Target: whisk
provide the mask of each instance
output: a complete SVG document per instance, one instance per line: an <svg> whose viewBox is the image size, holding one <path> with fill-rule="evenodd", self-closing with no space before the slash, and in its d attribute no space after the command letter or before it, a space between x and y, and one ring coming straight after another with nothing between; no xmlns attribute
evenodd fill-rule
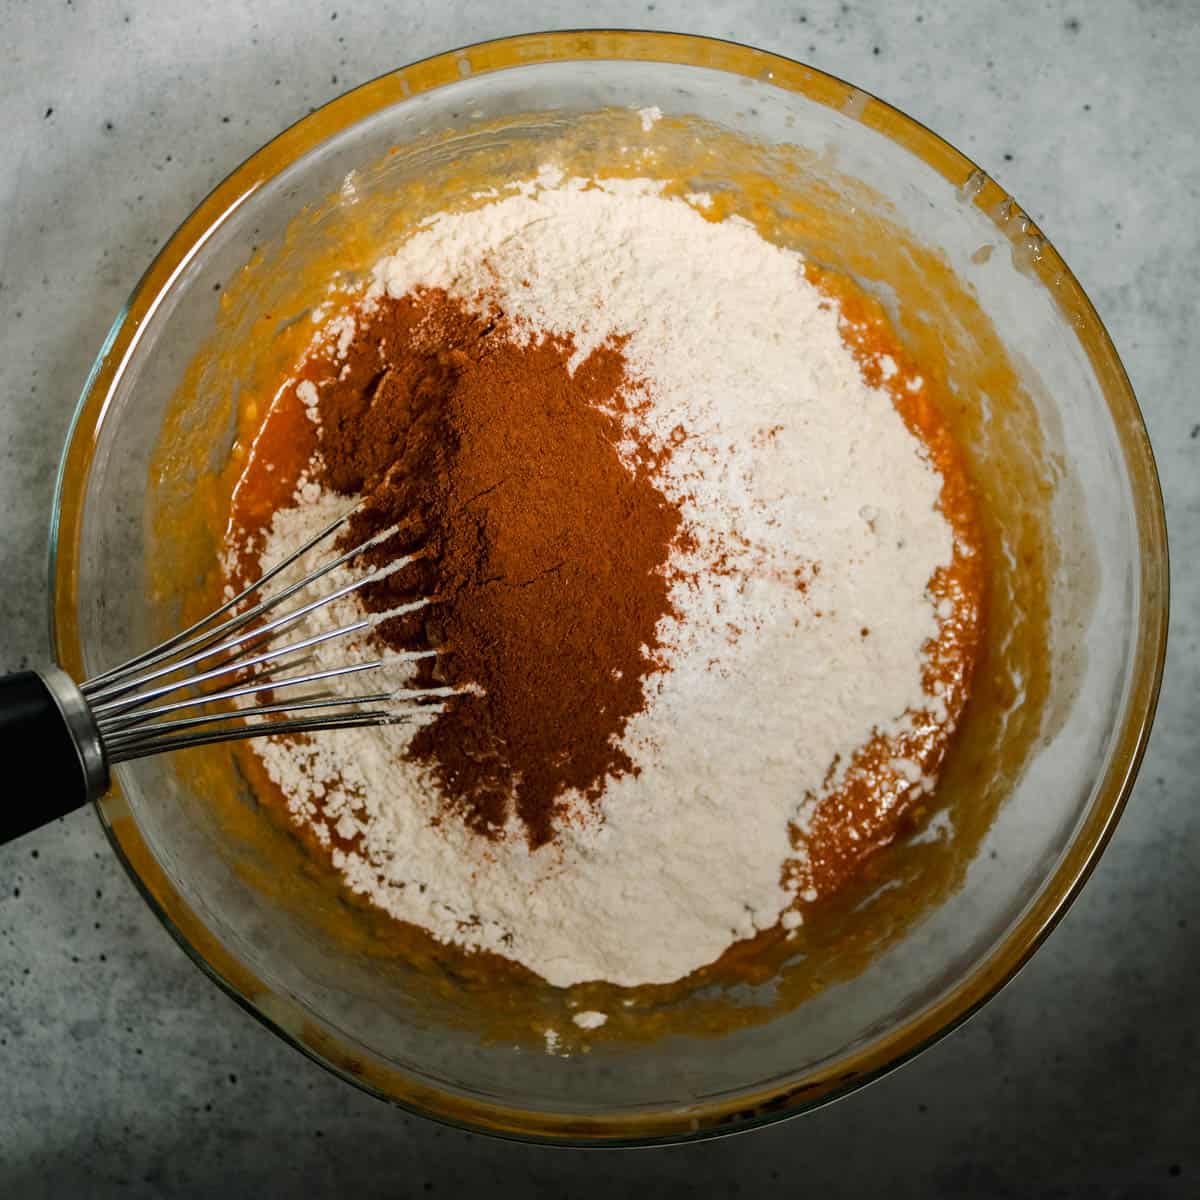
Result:
<svg viewBox="0 0 1200 1200"><path fill-rule="evenodd" d="M112 765L179 749L254 737L393 724L436 715L459 689L449 687L385 688L354 694L309 689L436 655L438 650L389 651L372 658L317 670L295 670L319 644L364 633L379 623L431 604L428 596L299 638L296 627L317 611L414 562L418 554L399 557L308 600L305 592L398 532L399 526L388 527L269 594L263 590L313 549L345 527L357 509L353 507L212 612L160 644L78 685L57 666L0 677L0 751L28 777L0 807L0 841L9 841L105 793ZM294 699L275 699L290 690Z"/></svg>

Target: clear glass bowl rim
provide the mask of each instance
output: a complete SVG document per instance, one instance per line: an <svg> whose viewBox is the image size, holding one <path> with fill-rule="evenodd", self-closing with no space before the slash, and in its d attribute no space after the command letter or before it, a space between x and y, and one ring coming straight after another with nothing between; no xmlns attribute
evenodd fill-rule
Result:
<svg viewBox="0 0 1200 1200"><path fill-rule="evenodd" d="M1014 976L1056 925L1081 889L1107 843L1129 796L1151 729L1164 667L1169 600L1169 573L1165 517L1159 480L1148 436L1134 393L1106 330L1079 283L1050 243L1025 219L1020 234L1042 240L1033 269L1072 321L1107 400L1133 488L1140 557L1139 619L1128 698L1109 764L1085 821L1037 900L997 948L939 1001L845 1059L789 1084L663 1115L631 1113L592 1118L525 1110L437 1091L397 1070L364 1063L360 1051L301 1019L286 1019L284 997L267 1012L252 998L271 990L213 938L163 874L136 869L134 859L146 861L147 852L132 822L112 823L103 800L95 807L111 845L152 910L193 961L244 1009L297 1049L349 1082L405 1109L457 1126L516 1139L574 1145L648 1145L701 1139L780 1120L836 1099L897 1067L960 1025ZM59 466L51 522L49 574L51 643L60 664L81 678L82 652L76 625L78 558L89 470L111 393L139 342L139 332L183 269L227 216L262 186L318 144L381 109L474 75L554 62L625 60L717 69L767 83L849 113L916 155L993 217L997 237L1012 238L1018 212L1007 193L968 158L915 120L856 86L799 62L737 43L685 34L599 29L523 34L451 50L385 74L335 99L294 124L241 164L198 205L155 258L114 322L83 386Z"/></svg>

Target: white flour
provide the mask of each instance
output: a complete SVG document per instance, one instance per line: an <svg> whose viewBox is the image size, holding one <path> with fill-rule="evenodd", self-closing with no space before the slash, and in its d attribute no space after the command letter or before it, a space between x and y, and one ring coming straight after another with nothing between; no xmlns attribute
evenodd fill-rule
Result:
<svg viewBox="0 0 1200 1200"><path fill-rule="evenodd" d="M378 265L368 299L436 285L481 308L496 302L532 337L546 331L574 335L579 358L614 336L626 336L625 357L651 399L643 433L654 441L684 430L661 483L699 539L696 560L673 559L678 568L700 565L717 545L740 548L731 571L674 584L678 616L661 629L670 669L653 678L645 711L631 719L623 743L641 773L610 781L594 815L532 854L518 829L494 843L445 818L425 771L405 761L406 728L329 732L302 748L263 743L259 752L299 819L324 814L361 849L333 857L349 886L389 912L446 940L515 958L556 986L601 979L628 986L672 981L716 959L731 943L775 925L808 890L803 849L794 850L788 829L803 828L832 764L933 702L921 690L921 649L939 630L927 582L952 557L952 530L935 507L941 481L883 390L868 388L839 333L839 315L804 277L799 255L770 245L741 220L713 223L643 180L592 185L545 176L474 212L436 217ZM275 516L262 560L268 565L348 506L344 499L309 496ZM331 666L372 650L336 639L317 654ZM353 599L321 618L328 624L359 614Z"/></svg>

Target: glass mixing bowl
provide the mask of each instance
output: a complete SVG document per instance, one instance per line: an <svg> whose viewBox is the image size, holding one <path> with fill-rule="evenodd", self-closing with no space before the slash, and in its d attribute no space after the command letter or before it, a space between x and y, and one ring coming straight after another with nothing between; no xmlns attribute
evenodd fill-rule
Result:
<svg viewBox="0 0 1200 1200"><path fill-rule="evenodd" d="M311 218L311 235L330 237L339 216L325 202L340 191L349 206L374 186L416 189L434 173L456 170L474 153L470 124L499 122L536 157L538 143L599 110L661 110L665 118L695 119L766 148L793 145L829 211L850 203L832 180L854 180L864 229L885 216L937 261L985 316L1044 432L1046 471L1055 495L1044 532L1063 549L1048 590L1053 660L1040 731L955 885L859 969L760 1019L700 1030L665 1025L657 1038L595 1040L584 1053L558 1058L532 1042L486 1034L445 971L440 990L422 993L416 967L323 939L296 904L277 903L262 885L263 864L230 849L228 830L213 824L202 785L168 760L122 765L98 813L113 846L151 906L197 964L269 1028L339 1075L396 1104L471 1128L545 1141L632 1143L698 1138L804 1111L879 1076L961 1022L1018 970L1075 896L1113 829L1145 746L1164 659L1168 566L1161 498L1145 428L1118 358L1090 303L1054 250L994 182L928 130L859 90L805 66L742 46L692 37L632 32L577 32L518 37L455 51L379 78L305 118L237 169L190 216L149 269L112 329L85 386L61 469L54 516L53 623L60 662L81 677L139 650L164 621L159 597L147 584L155 493L180 483L152 465L171 401L214 327L223 284ZM958 405L987 406L987 371L970 386L948 358L945 382ZM821 252L828 263L863 277L861 247L826 235ZM865 282L903 310L903 283L878 264ZM219 468L229 452L233 431L212 443L210 467ZM359 171L411 144L425 150L393 154L391 175ZM322 893L310 912L341 903ZM198 406L217 402L200 387Z"/></svg>

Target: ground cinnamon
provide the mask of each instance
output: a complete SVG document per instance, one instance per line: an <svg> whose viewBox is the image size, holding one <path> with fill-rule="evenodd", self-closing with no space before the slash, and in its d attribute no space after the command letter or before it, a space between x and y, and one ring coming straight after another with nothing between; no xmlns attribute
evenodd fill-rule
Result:
<svg viewBox="0 0 1200 1200"><path fill-rule="evenodd" d="M535 848L549 840L567 792L596 798L609 778L637 769L618 743L629 719L644 707L644 680L655 668L658 623L671 611L666 560L681 529L681 515L654 484L655 454L618 454L626 415L635 400L619 345L597 349L571 372L572 343L551 338L523 342L502 316L480 317L439 291L427 291L399 300L386 299L360 322L345 359L319 384L321 482L343 494L371 494L346 541L402 523L402 531L374 552L378 563L419 548L420 563L369 587L363 599L372 611L388 611L415 594L432 595L435 603L412 617L389 620L379 630L397 648L426 642L443 653L424 668L429 682L479 685L481 693L462 695L414 738L410 754L430 768L443 794L475 829L493 834L515 811Z"/></svg>

